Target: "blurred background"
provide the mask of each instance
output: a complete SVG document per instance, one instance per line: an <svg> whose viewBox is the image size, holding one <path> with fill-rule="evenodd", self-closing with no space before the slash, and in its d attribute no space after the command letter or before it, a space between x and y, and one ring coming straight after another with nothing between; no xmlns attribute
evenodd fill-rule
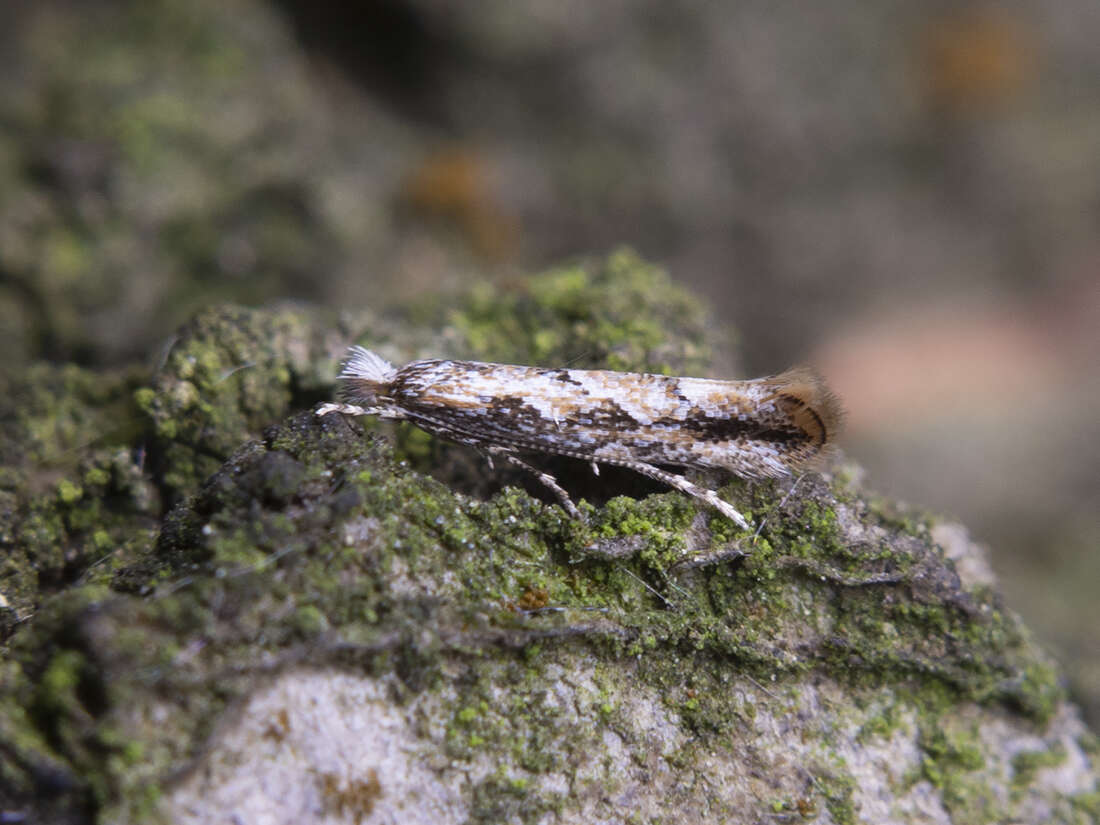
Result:
<svg viewBox="0 0 1100 825"><path fill-rule="evenodd" d="M844 451L868 468L868 487L962 520L990 550L1009 602L1061 658L1095 726L1100 710L1100 370L1100 5L1093 0L976 3L923 0L698 3L669 0L532 0L335 2L330 0L4 0L0 42L0 348L7 371L43 359L106 367L154 359L168 333L200 307L227 300L255 304L286 298L374 308L483 279L510 286L541 267L628 244L703 296L733 343L719 358L749 377L808 361L822 370L850 410Z"/></svg>

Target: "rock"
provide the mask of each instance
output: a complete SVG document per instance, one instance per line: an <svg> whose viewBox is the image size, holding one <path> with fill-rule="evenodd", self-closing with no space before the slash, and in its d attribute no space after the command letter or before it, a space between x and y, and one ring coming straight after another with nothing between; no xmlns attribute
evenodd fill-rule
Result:
<svg viewBox="0 0 1100 825"><path fill-rule="evenodd" d="M1056 668L998 596L985 558L962 529L880 500L862 488L854 464L785 484L712 480L761 529L757 539L693 500L622 474L602 473L594 490L587 464L561 461L554 472L581 503L584 521L569 519L557 504L500 482L475 452L366 419L318 418L302 402L331 382L337 350L331 316L309 310L220 308L189 324L135 406L148 417L149 461L130 470L175 499L153 542L141 508L128 525L147 540L73 570L62 588L25 593L0 676L0 811L55 821L605 822L650 821L1086 822L1096 815L1096 742L1061 689ZM552 270L510 293L475 288L421 314L425 328L364 324L351 336L400 360L436 352L491 359L564 363L577 354L624 368L701 372L708 355L704 314L658 272L625 252L606 261ZM71 481L55 500L112 499L105 491ZM14 495L27 506L38 501L32 488L16 484ZM203 480L193 457L200 455L216 468Z"/></svg>

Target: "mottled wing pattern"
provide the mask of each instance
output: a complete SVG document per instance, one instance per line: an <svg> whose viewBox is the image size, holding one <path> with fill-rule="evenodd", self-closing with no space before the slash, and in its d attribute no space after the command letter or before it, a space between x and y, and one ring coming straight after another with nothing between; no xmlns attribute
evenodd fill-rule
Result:
<svg viewBox="0 0 1100 825"><path fill-rule="evenodd" d="M429 360L413 362L388 375L381 368L375 371L387 380L348 378L344 398L352 403L390 407L389 416L405 418L439 435L465 443L506 445L516 449L554 453L617 464L640 462L701 468L720 468L750 479L784 476L815 459L832 438L839 421L839 406L813 373L802 368L765 379L728 381L615 372L539 368L464 361Z"/></svg>
<svg viewBox="0 0 1100 825"><path fill-rule="evenodd" d="M374 415L408 420L428 431L451 440L480 447L532 472L557 495L570 515L579 516L579 511L553 477L523 462L513 452L530 451L558 454L593 462L626 466L700 499L748 530L748 521L715 493L658 466L671 465L693 468L721 468L748 479L786 476L816 460L834 439L842 418L839 403L812 371L800 368L767 378L742 381L726 381L618 372L539 368L466 361L422 360L397 368L367 349L352 347L340 373L342 403L321 405L316 414Z"/></svg>

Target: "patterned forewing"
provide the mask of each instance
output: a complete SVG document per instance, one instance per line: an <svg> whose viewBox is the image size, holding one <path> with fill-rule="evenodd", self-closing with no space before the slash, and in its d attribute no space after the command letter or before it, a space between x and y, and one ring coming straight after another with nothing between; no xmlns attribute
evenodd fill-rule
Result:
<svg viewBox="0 0 1100 825"><path fill-rule="evenodd" d="M784 394L782 377L745 381L724 381L617 372L552 369L458 361L419 361L399 369L386 394L403 415L428 430L468 444L500 445L628 465L640 462L703 468L722 468L748 478L783 476L818 452L814 436L804 424L813 422L801 390Z"/></svg>

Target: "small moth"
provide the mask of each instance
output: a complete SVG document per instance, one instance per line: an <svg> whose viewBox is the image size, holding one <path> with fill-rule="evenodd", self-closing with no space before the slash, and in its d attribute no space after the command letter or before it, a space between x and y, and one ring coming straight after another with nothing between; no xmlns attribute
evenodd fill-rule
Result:
<svg viewBox="0 0 1100 825"><path fill-rule="evenodd" d="M516 452L551 453L588 461L596 474L600 463L627 467L702 500L747 530L746 518L715 493L661 467L720 469L750 480L785 477L813 463L834 442L842 417L840 403L813 371L799 367L774 376L750 380L717 380L597 370L556 369L456 360L419 360L398 368L364 347L352 346L339 373L341 403L322 404L316 414L372 415L407 420L435 435L485 450L533 473L556 494L571 516L580 514L554 478L521 461Z"/></svg>

